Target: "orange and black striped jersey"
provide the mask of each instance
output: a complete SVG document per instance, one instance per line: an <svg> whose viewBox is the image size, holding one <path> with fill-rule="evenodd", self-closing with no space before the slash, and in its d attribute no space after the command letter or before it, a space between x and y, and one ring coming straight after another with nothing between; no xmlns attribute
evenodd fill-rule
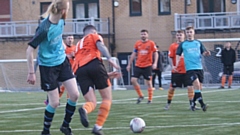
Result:
<svg viewBox="0 0 240 135"><path fill-rule="evenodd" d="M76 46L75 61L73 65L73 70L75 73L79 66L80 67L81 67L85 65L91 61L96 58L101 59L101 55L100 52L97 47L96 44L98 41L102 41L102 37L100 35L96 34L88 34L79 41Z"/></svg>
<svg viewBox="0 0 240 135"><path fill-rule="evenodd" d="M179 45L178 43L172 43L169 48L169 53L168 54L169 56L172 60L174 66L176 66L176 52ZM182 55L180 58L180 59L177 69L175 69L179 72L177 72L174 70L172 70L172 73L186 73L185 65L184 64L184 59Z"/></svg>
<svg viewBox="0 0 240 135"><path fill-rule="evenodd" d="M154 42L150 40L146 41L147 42L143 42L140 40L136 42L134 46L134 52L138 53L137 54L136 64L134 64L138 67L147 67L152 65L153 61L152 57L154 52L158 51Z"/></svg>

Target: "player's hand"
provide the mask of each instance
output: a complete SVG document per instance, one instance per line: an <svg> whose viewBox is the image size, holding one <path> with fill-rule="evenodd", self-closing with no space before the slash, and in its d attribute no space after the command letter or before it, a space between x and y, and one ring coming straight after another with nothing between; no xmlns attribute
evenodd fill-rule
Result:
<svg viewBox="0 0 240 135"><path fill-rule="evenodd" d="M211 52L209 51L205 51L204 54L206 56L210 56L211 54Z"/></svg>
<svg viewBox="0 0 240 135"><path fill-rule="evenodd" d="M152 69L156 69L157 67L156 63L155 65L154 63L152 66Z"/></svg>
<svg viewBox="0 0 240 135"><path fill-rule="evenodd" d="M116 71L112 72L109 72L108 74L109 78L113 79L114 78L120 78L122 75L120 72Z"/></svg>
<svg viewBox="0 0 240 135"><path fill-rule="evenodd" d="M115 63L110 59L108 60L109 62L115 69L120 70L121 68Z"/></svg>
<svg viewBox="0 0 240 135"><path fill-rule="evenodd" d="M36 77L35 73L28 73L27 80L28 83L34 85L36 81Z"/></svg>
<svg viewBox="0 0 240 135"><path fill-rule="evenodd" d="M130 66L129 64L126 68L127 71L130 72Z"/></svg>
<svg viewBox="0 0 240 135"><path fill-rule="evenodd" d="M172 66L172 70L175 70L173 71L178 72L177 67L178 66Z"/></svg>

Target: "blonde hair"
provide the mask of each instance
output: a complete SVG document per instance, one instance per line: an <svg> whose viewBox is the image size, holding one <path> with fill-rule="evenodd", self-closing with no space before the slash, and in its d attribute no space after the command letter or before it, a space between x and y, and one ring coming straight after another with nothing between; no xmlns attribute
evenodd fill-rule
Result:
<svg viewBox="0 0 240 135"><path fill-rule="evenodd" d="M52 2L48 7L47 11L43 14L40 16L44 18L48 17L51 13L54 14L59 14L63 9L67 9L67 3L70 1L68 0L53 0Z"/></svg>

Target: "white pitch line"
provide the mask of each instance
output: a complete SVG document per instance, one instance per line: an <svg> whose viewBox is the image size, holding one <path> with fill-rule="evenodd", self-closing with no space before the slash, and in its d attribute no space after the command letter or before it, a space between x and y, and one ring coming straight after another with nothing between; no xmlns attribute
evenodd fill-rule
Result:
<svg viewBox="0 0 240 135"><path fill-rule="evenodd" d="M175 125L159 126L146 126L146 129L150 129L163 128L181 128L198 127L203 127L216 126L216 127L218 126L225 127L237 125L240 125L240 122L236 122L238 123L227 123L211 124L205 124L189 125ZM3 130L1 131L0 132L1 133L13 133L30 132L40 132L43 130ZM103 128L103 130L115 130L128 129L131 127L116 127L112 128ZM82 128L79 128L77 129L71 129L74 131L87 131L91 129ZM58 130L60 129L51 129L51 131L56 132L60 131Z"/></svg>
<svg viewBox="0 0 240 135"><path fill-rule="evenodd" d="M21 112L34 110L38 110L45 109L45 107L40 107L36 108L26 109L10 110L4 111L0 111L0 114L7 113ZM214 90L206 91L202 91L202 93L212 93L225 91L229 91L238 90L236 89L225 89L221 90ZM128 98L130 99L125 99L113 100L113 102L117 102L126 101L135 100L138 98ZM176 94L173 96L180 96L187 95L187 93L184 93L180 94ZM160 96L154 96L153 98L167 97L166 96L168 95L164 95ZM82 103L78 103L78 105L84 104ZM66 106L64 105L60 105L62 106L58 106L61 107ZM102 102L96 102L99 104Z"/></svg>

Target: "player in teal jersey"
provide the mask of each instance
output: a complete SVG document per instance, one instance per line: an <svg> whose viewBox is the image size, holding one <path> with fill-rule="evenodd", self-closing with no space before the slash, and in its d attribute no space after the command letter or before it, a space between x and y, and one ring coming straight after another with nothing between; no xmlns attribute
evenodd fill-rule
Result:
<svg viewBox="0 0 240 135"><path fill-rule="evenodd" d="M28 73L27 80L29 84L34 84L36 80L34 69L33 55L34 49L38 48L38 62L40 71L41 83L41 88L46 91L49 98L49 103L46 107L44 114L44 126L41 135L50 135L50 128L55 112L55 111L59 104L58 82L63 82L63 84L66 88L70 97L67 102L65 112L65 116L62 124L59 130L66 135L72 135L71 129L69 125L76 108L77 101L79 96L76 80L74 76L69 62L66 56L64 47L63 46L62 35L64 28L64 21L66 18L67 13L69 9L69 0L54 0L49 6L47 11L44 15L44 19L37 29L36 34L28 44L27 53Z"/></svg>
<svg viewBox="0 0 240 135"><path fill-rule="evenodd" d="M202 62L202 54L207 56L211 55L209 50L208 52L206 49L200 41L194 39L195 32L193 27L187 27L185 31L187 38L187 40L186 40L180 44L177 50L177 64L175 65L178 65L181 54L183 53L184 57L185 66L187 73L187 84L189 88L194 88L195 94L192 103L191 107L194 112L195 105L195 101L198 100L201 105L203 111L206 111L208 106L203 102L202 93L201 95L202 83L204 78Z"/></svg>

